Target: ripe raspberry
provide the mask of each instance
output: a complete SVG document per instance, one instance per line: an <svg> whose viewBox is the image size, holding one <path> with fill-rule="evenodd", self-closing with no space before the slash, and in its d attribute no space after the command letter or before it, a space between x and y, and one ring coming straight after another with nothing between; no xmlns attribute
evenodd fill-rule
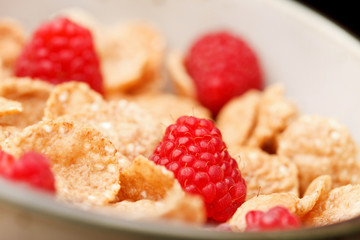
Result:
<svg viewBox="0 0 360 240"><path fill-rule="evenodd" d="M301 223L297 216L290 213L286 208L279 206L272 208L268 212L256 211L251 211L246 214L247 231L264 231L281 230L285 230L296 229L301 227Z"/></svg>
<svg viewBox="0 0 360 240"><path fill-rule="evenodd" d="M201 195L206 205L208 218L216 221L223 222L230 218L239 206L244 202L246 194L246 184L242 177L235 160L231 158L222 139L221 133L210 120L194 118L196 117L183 116L178 119L175 124L169 125L161 142L156 148L150 159L156 163L163 166L172 171L182 187L187 192Z"/></svg>
<svg viewBox="0 0 360 240"><path fill-rule="evenodd" d="M262 89L263 85L261 70L256 56L252 49L241 39L238 37L226 32L214 32L206 35L197 40L191 48L185 60L185 66L189 74L194 81L196 88L199 101L216 115L223 105L232 98L240 95L250 89Z"/></svg>
<svg viewBox="0 0 360 240"><path fill-rule="evenodd" d="M15 181L27 182L29 184L37 188L45 190L51 192L55 192L55 183L54 176L50 168L49 162L47 158L42 155L37 153L31 152L26 153L22 156L16 161L14 157L0 150L0 175L8 179Z"/></svg>
<svg viewBox="0 0 360 240"><path fill-rule="evenodd" d="M103 92L103 86L102 77L100 69L99 60L95 51L91 32L87 29L72 22L65 18L58 18L50 22L45 23L36 30L28 44L24 48L15 65L15 75L21 77L27 76L35 78L39 78L54 84L57 84L73 80L87 83L95 90L101 93Z"/></svg>

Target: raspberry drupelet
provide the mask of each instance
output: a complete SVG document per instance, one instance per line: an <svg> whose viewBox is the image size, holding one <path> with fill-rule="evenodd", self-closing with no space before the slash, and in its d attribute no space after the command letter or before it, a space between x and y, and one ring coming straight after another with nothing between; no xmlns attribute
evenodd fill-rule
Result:
<svg viewBox="0 0 360 240"><path fill-rule="evenodd" d="M214 220L218 222L223 222L229 219L240 205L244 202L246 195L246 185L244 180L241 176L237 163L229 154L220 132L214 125L212 121L189 116L182 116L176 122L168 127L162 140L155 150L150 159L156 163L163 166L172 171L182 187L187 192L200 195L203 199L207 210L207 216L209 220Z"/></svg>
<svg viewBox="0 0 360 240"><path fill-rule="evenodd" d="M16 62L14 71L16 76L21 77L27 77L38 78L54 84L57 84L69 81L79 81L87 83L91 88L100 93L103 93L103 81L100 67L100 63L95 49L91 32L87 29L73 22L66 18L60 17L42 25L35 31L32 37L23 50Z"/></svg>

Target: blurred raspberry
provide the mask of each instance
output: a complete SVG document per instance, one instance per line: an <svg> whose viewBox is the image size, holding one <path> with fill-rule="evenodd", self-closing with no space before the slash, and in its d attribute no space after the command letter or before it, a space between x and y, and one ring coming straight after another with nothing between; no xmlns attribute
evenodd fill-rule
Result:
<svg viewBox="0 0 360 240"><path fill-rule="evenodd" d="M14 157L0 150L0 175L10 180L17 181L26 182L32 186L41 189L51 192L55 192L55 181L54 176L50 168L49 160L41 154L30 152L26 153L17 160L14 159Z"/></svg>
<svg viewBox="0 0 360 240"><path fill-rule="evenodd" d="M18 59L15 65L15 75L21 77L27 77L38 78L54 84L57 84L69 81L80 81L89 84L92 89L101 93L103 92L103 82L101 73L99 60L95 50L91 33L89 30L65 18L58 18L50 22L45 23L38 28L34 33L31 40L25 47Z"/></svg>
<svg viewBox="0 0 360 240"><path fill-rule="evenodd" d="M246 214L246 222L247 226L246 231L264 231L283 230L287 230L296 229L301 227L301 223L298 217L289 212L289 210L280 206L272 208L268 212L256 211L251 211Z"/></svg>
<svg viewBox="0 0 360 240"><path fill-rule="evenodd" d="M262 73L256 56L252 49L242 39L227 32L215 32L203 36L194 43L189 52L185 60L185 66L189 74L194 81L196 88L199 101L216 115L221 108L226 103L232 98L240 95L251 89L263 89Z"/></svg>
<svg viewBox="0 0 360 240"><path fill-rule="evenodd" d="M220 132L214 125L213 121L186 116L178 118L175 124L169 125L161 143L158 145L150 159L156 163L163 166L172 171L183 188L187 192L201 195L206 205L208 219L220 222L225 221L231 217L239 206L244 202L246 195L246 185L244 180L241 176L237 163L229 154Z"/></svg>

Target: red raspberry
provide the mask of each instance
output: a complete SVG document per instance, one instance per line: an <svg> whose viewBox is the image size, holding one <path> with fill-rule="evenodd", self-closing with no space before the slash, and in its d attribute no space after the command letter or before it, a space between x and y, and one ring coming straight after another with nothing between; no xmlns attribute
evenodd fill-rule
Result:
<svg viewBox="0 0 360 240"><path fill-rule="evenodd" d="M247 231L264 231L281 230L285 230L296 229L301 227L301 223L297 216L290 213L288 209L281 206L279 206L272 208L268 212L257 211L251 211L246 214Z"/></svg>
<svg viewBox="0 0 360 240"><path fill-rule="evenodd" d="M239 206L244 202L246 194L246 185L244 180L241 176L237 163L229 154L220 132L214 125L213 121L186 116L183 116L178 119L175 124L169 125L162 140L155 150L150 159L156 163L163 166L172 171L182 187L187 192L201 195L206 205L208 218L216 221L223 222L230 218Z"/></svg>
<svg viewBox="0 0 360 240"><path fill-rule="evenodd" d="M16 161L14 157L0 150L0 175L8 179L15 181L27 182L29 184L37 188L45 190L51 192L55 192L55 183L54 176L50 168L49 160L44 156L40 154L32 152L26 153L22 156Z"/></svg>
<svg viewBox="0 0 360 240"><path fill-rule="evenodd" d="M24 48L15 65L15 75L21 77L27 76L44 80L54 84L57 84L73 80L87 83L95 90L101 93L103 92L103 84L99 61L95 50L91 33L89 30L65 18L58 18L50 22L45 23L36 30L31 40Z"/></svg>
<svg viewBox="0 0 360 240"><path fill-rule="evenodd" d="M240 95L251 89L262 89L263 85L261 70L256 56L252 49L240 38L229 33L225 32L214 32L206 35L197 40L190 50L185 60L185 66L189 74L194 81L196 88L199 101L208 108L215 114L220 110L222 106L232 98Z"/></svg>

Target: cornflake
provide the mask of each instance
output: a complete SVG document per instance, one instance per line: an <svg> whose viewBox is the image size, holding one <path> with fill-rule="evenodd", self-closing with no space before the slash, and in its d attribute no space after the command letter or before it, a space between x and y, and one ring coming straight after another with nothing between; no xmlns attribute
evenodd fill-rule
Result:
<svg viewBox="0 0 360 240"><path fill-rule="evenodd" d="M357 147L350 134L347 128L336 121L318 116L302 116L288 127L280 136L278 142L278 154L286 157L295 162L299 170L300 188L300 192L303 193L313 179L321 175L331 175L334 187L350 184L355 184L360 183L360 169L357 157Z"/></svg>
<svg viewBox="0 0 360 240"><path fill-rule="evenodd" d="M329 176L321 176L312 182L305 196L301 199L295 195L291 193L275 193L267 195L260 195L256 197L252 198L239 207L233 216L228 222L234 231L245 231L246 225L245 217L248 212L254 210L267 211L272 208L276 206L282 206L286 208L293 214L300 218L309 212L314 208L316 202L324 195L329 191L329 185L331 184L331 180Z"/></svg>
<svg viewBox="0 0 360 240"><path fill-rule="evenodd" d="M51 121L43 121L26 128L21 132L9 138L8 144L3 149L17 157L28 151L33 151L41 153L45 155L50 159L51 167L55 177L56 182L57 196L60 200L85 204L92 204L101 205L112 201L115 199L120 188L120 171L122 167L120 163L129 161L125 157L116 152L115 148L112 143L99 132L93 128L85 127L81 124L57 120ZM108 151L108 149L114 149L113 151Z"/></svg>
<svg viewBox="0 0 360 240"><path fill-rule="evenodd" d="M0 116L0 125L7 126L13 126L17 127L22 128L29 126L38 122L43 118L45 105L48 98L52 90L53 86L43 81L26 78L8 78L0 81L0 95L1 97L21 103L23 107L23 111L17 114L6 116Z"/></svg>
<svg viewBox="0 0 360 240"><path fill-rule="evenodd" d="M196 97L195 87L193 81L187 72L185 68L184 61L184 57L180 52L174 51L169 54L169 55L166 62L166 66L173 84L177 93L181 95L195 99Z"/></svg>
<svg viewBox="0 0 360 240"><path fill-rule="evenodd" d="M162 93L160 94L149 94L137 95L132 97L128 96L129 101L133 101L135 102L144 109L145 109L155 117L164 129L169 125L176 121L178 117L186 115L209 119L211 118L211 114L209 110L199 104L196 100L189 98L181 96L174 95L169 93Z"/></svg>
<svg viewBox="0 0 360 240"><path fill-rule="evenodd" d="M315 206L303 219L304 225L314 227L337 223L343 221L359 216L360 216L360 205L359 201L360 197L360 185L348 185L339 187L332 190L318 201Z"/></svg>
<svg viewBox="0 0 360 240"><path fill-rule="evenodd" d="M18 23L11 19L0 19L0 66L1 64L4 71L0 71L0 77L10 76L14 65L15 61L20 54L23 48L25 41L25 32L21 26ZM1 65L0 69L1 70Z"/></svg>
<svg viewBox="0 0 360 240"><path fill-rule="evenodd" d="M106 102L104 101L84 105L76 111L60 117L69 121L74 121L91 126L99 131L112 142L118 151L129 159L132 160L139 155L149 156L155 147L161 139L160 124L149 114L134 103L124 100Z"/></svg>
<svg viewBox="0 0 360 240"><path fill-rule="evenodd" d="M14 101L4 98L0 97L0 117L2 116L11 115L15 114L20 113L23 111L23 107L21 103L16 101Z"/></svg>
<svg viewBox="0 0 360 240"><path fill-rule="evenodd" d="M230 150L231 155L235 158L237 162L242 175L247 185L247 200L260 194L266 194L287 192L292 193L296 196L299 196L298 187L299 189L298 173L296 165L288 159L286 157L268 154L258 149L244 148L240 148L236 150Z"/></svg>
<svg viewBox="0 0 360 240"><path fill-rule="evenodd" d="M85 104L95 104L103 100L102 96L98 93L92 90L87 84L79 82L67 82L55 86L50 95L46 103L46 106L44 112L44 119L55 119L63 115L68 114L76 113L83 108Z"/></svg>
<svg viewBox="0 0 360 240"><path fill-rule="evenodd" d="M190 194L184 192L179 184L175 179L173 173L161 166L155 164L146 158L139 156L132 163L129 167L121 172L121 189L117 201L111 204L101 208L95 208L95 210L105 213L117 216L123 216L134 219L157 219L161 218L166 219L178 220L200 224L206 223L206 213L203 201L200 197Z"/></svg>

